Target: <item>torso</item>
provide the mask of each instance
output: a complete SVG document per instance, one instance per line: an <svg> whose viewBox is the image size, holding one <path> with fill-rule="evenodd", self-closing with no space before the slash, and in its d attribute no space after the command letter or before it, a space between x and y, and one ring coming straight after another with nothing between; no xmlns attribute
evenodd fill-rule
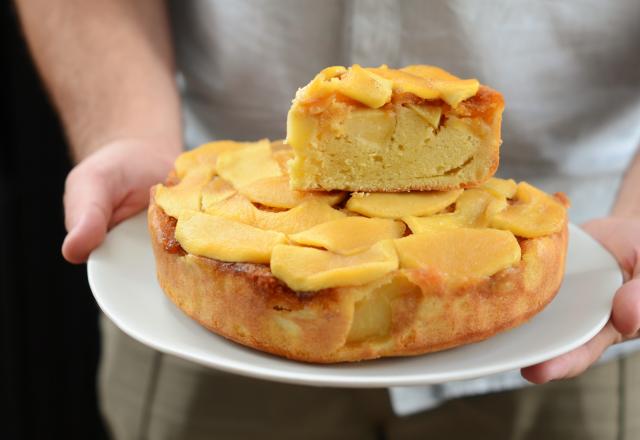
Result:
<svg viewBox="0 0 640 440"><path fill-rule="evenodd" d="M507 104L504 117L500 175L531 181L548 191L566 191L573 202L572 218L575 222L606 214L614 198L621 177L640 141L640 37L636 23L640 15L640 3L634 1L569 3L506 1L487 3L462 0L445 2L429 1L297 1L273 0L267 3L245 0L231 2L202 0L175 4L173 16L178 62L184 81L183 95L189 148L208 140L228 138L243 140L284 137L286 114L296 89L307 83L316 72L329 65L358 63L373 66L385 63L396 66L420 63L438 65L461 77L474 77L503 93Z"/></svg>

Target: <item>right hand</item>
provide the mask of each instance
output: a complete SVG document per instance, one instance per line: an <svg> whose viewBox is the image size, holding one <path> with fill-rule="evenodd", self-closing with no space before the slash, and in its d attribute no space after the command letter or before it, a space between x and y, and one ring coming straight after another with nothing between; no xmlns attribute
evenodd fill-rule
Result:
<svg viewBox="0 0 640 440"><path fill-rule="evenodd" d="M62 246L62 253L65 259L72 263L82 263L86 261L91 251L97 247L104 239L108 230L123 220L142 210L149 204L149 188L154 184L164 181L180 151L179 146L169 146L146 140L121 140L107 144L84 159L72 169L66 180L64 198L65 222L67 234Z"/></svg>

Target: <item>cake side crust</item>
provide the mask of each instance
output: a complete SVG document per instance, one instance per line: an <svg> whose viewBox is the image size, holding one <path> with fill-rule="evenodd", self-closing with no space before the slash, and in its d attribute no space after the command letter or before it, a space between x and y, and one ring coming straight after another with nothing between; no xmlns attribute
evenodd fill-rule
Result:
<svg viewBox="0 0 640 440"><path fill-rule="evenodd" d="M501 331L517 326L537 313L554 298L562 280L567 236L566 224L561 232L550 236L522 241L523 258L518 266L500 272L489 278L473 282L456 289L449 288L437 274L418 270L400 270L366 286L333 288L311 293L294 292L273 276L266 265L243 263L226 263L166 248L171 235L172 219L153 201L153 191L148 213L149 226L160 285L171 300L186 314L213 332L249 347L300 361L326 363L356 361L381 357L414 355L435 351L485 339ZM386 318L380 321L386 333L363 338L356 337L354 328L358 326L358 310L372 310Z"/></svg>

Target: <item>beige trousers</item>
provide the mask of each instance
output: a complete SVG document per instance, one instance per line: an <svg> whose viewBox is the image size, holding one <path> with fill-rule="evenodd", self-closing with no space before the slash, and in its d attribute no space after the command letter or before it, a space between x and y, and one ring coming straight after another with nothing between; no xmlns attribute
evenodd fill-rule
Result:
<svg viewBox="0 0 640 440"><path fill-rule="evenodd" d="M579 378L511 391L453 400L435 409L407 417L396 417L392 412L387 391L383 389L360 390L305 387L251 379L220 372L155 351L131 339L103 317L103 353L99 377L101 407L113 438L118 440L141 439L163 440L168 439L396 439L530 439L631 440L640 439L640 354L592 368Z"/></svg>

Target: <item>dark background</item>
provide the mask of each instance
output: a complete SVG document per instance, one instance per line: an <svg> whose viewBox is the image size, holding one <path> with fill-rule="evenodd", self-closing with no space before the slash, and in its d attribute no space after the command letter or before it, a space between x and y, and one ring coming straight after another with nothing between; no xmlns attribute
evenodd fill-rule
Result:
<svg viewBox="0 0 640 440"><path fill-rule="evenodd" d="M101 439L107 437L97 409L95 375L99 352L97 321L98 311L87 283L85 265L74 266L65 262L59 251L65 232L63 222L62 197L65 177L71 166L63 133L32 64L26 45L21 35L12 2L2 2L2 62L1 105L6 116L1 118L0 165L0 398L4 400L0 417L0 439L32 439L66 438Z"/></svg>

